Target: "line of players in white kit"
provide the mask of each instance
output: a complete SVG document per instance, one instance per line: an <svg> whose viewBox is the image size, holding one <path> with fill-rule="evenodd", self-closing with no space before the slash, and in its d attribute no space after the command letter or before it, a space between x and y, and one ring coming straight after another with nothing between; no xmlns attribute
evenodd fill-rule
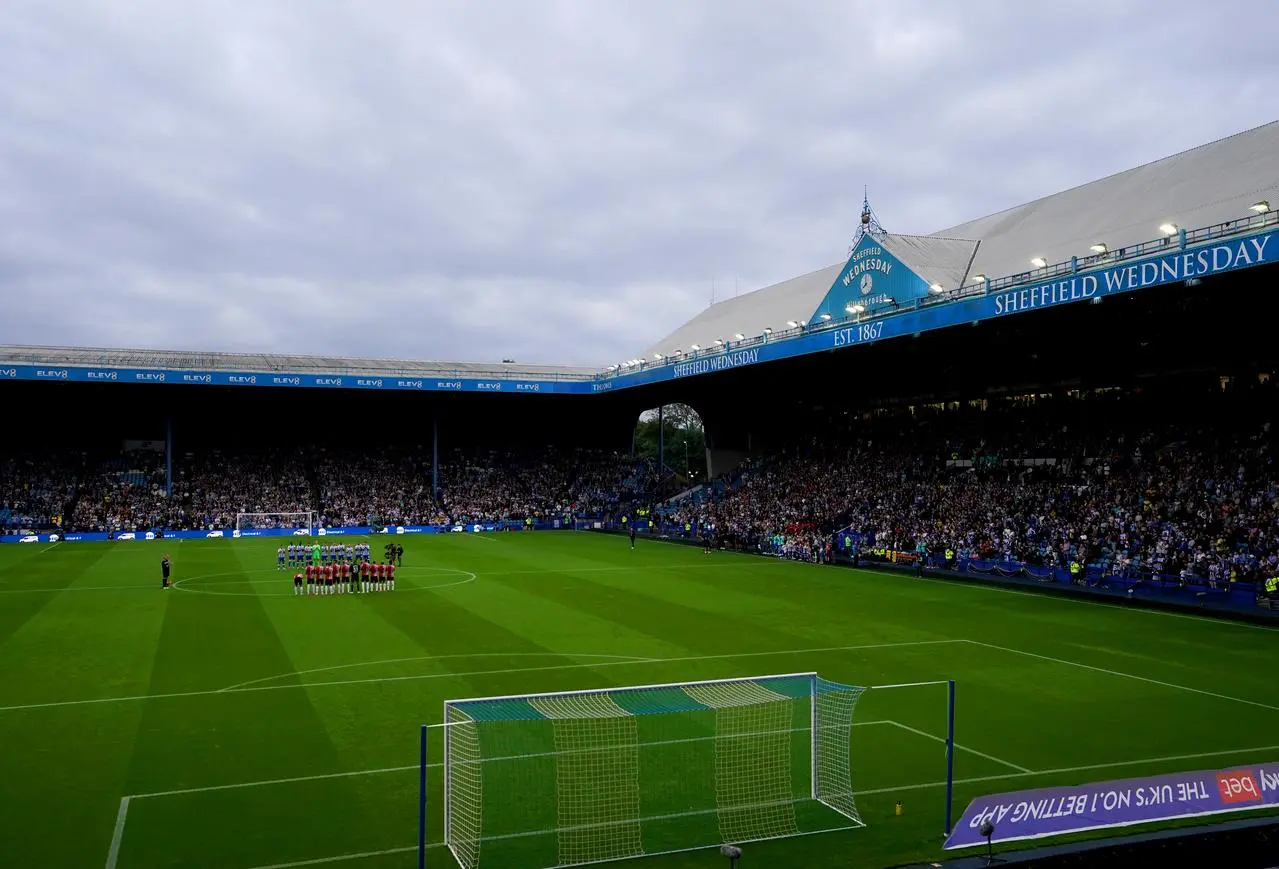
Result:
<svg viewBox="0 0 1279 869"><path fill-rule="evenodd" d="M397 546L395 552L388 546L386 562L374 562L371 558L371 547L366 543L351 545L305 545L297 544L279 547L277 551L277 570L295 570L293 581L295 595L323 595L394 590L397 555L402 559L402 550Z"/></svg>

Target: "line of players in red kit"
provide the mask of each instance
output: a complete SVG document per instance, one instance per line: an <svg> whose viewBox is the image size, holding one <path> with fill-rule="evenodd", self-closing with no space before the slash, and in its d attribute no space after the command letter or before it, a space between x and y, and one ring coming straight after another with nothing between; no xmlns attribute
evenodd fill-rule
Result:
<svg viewBox="0 0 1279 869"><path fill-rule="evenodd" d="M320 564L309 564L294 576L294 595L325 595L364 592L394 591L396 565L390 562L382 563L362 561Z"/></svg>

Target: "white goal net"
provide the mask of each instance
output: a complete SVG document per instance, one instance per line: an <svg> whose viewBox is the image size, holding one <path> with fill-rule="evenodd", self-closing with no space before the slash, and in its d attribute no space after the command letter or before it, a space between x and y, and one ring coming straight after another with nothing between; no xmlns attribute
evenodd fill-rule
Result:
<svg viewBox="0 0 1279 869"><path fill-rule="evenodd" d="M863 825L853 798L850 739L854 710L864 689L831 682L810 673L705 682L448 701L444 711L444 840L462 869L485 867L562 867L859 827Z"/></svg>
<svg viewBox="0 0 1279 869"><path fill-rule="evenodd" d="M306 512L276 513L237 513L235 523L235 536L242 536L247 532L271 530L271 531L292 530L296 536L313 536L317 533L316 522L316 515L314 511Z"/></svg>

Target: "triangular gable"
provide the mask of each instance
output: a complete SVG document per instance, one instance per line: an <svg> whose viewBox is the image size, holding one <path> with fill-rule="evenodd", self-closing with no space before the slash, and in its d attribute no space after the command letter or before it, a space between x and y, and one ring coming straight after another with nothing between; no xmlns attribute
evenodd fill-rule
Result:
<svg viewBox="0 0 1279 869"><path fill-rule="evenodd" d="M888 251L875 235L866 232L862 237L819 306L810 318L810 322L815 322L826 313L834 319L849 317L848 305L859 305L869 312L909 306L915 299L927 296L929 287L927 282L905 266L895 255Z"/></svg>

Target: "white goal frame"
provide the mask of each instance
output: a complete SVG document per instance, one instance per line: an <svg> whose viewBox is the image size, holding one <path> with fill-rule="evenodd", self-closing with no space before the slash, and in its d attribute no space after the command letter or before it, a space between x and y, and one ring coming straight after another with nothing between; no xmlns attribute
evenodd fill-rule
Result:
<svg viewBox="0 0 1279 869"><path fill-rule="evenodd" d="M574 698L585 707L593 706L592 700L650 691L686 691L690 689L703 695L723 694L740 685L743 691L758 690L768 683L789 680L791 685L807 684L807 691L793 696L777 695L777 702L808 703L808 726L793 730L756 731L735 737L781 734L808 734L811 787L807 798L842 816L848 823L825 828L754 835L731 844L856 829L866 826L854 804L849 759L852 721L858 699L867 688L828 682L813 672L596 689L445 700L444 706L443 733L443 794L444 844L462 869L477 869L479 844L487 840L477 824L474 841L459 841L453 832L455 754L459 766L525 759L509 756L482 758L477 728L483 724L460 707L473 704L531 701L573 704ZM687 847L648 851L642 846L639 854L556 863L558 867L582 865L714 847L721 842L707 842ZM426 729L422 731L422 794L420 843L425 844ZM707 705L704 710L742 709L775 701L764 699L737 704ZM559 828L496 835L500 839L559 834ZM717 733L672 742L711 742L736 736ZM641 812L634 820L637 832L646 822L669 820L670 816L645 817ZM824 698L837 698L840 709L822 702ZM637 747L664 745L668 742L637 743ZM804 798L794 797L791 804L805 802ZM743 808L768 808L770 803ZM482 773L466 773L482 779ZM454 733L456 727L462 727L464 732ZM707 814L704 810L688 814Z"/></svg>
<svg viewBox="0 0 1279 869"><path fill-rule="evenodd" d="M306 535L313 537L317 535L316 511L297 511L299 512L258 513L241 512L236 514L234 532L238 538L244 530L245 519L262 518L275 518L279 520L291 518L295 520L291 525L277 523L269 527L274 528L291 527L298 531L305 527Z"/></svg>

